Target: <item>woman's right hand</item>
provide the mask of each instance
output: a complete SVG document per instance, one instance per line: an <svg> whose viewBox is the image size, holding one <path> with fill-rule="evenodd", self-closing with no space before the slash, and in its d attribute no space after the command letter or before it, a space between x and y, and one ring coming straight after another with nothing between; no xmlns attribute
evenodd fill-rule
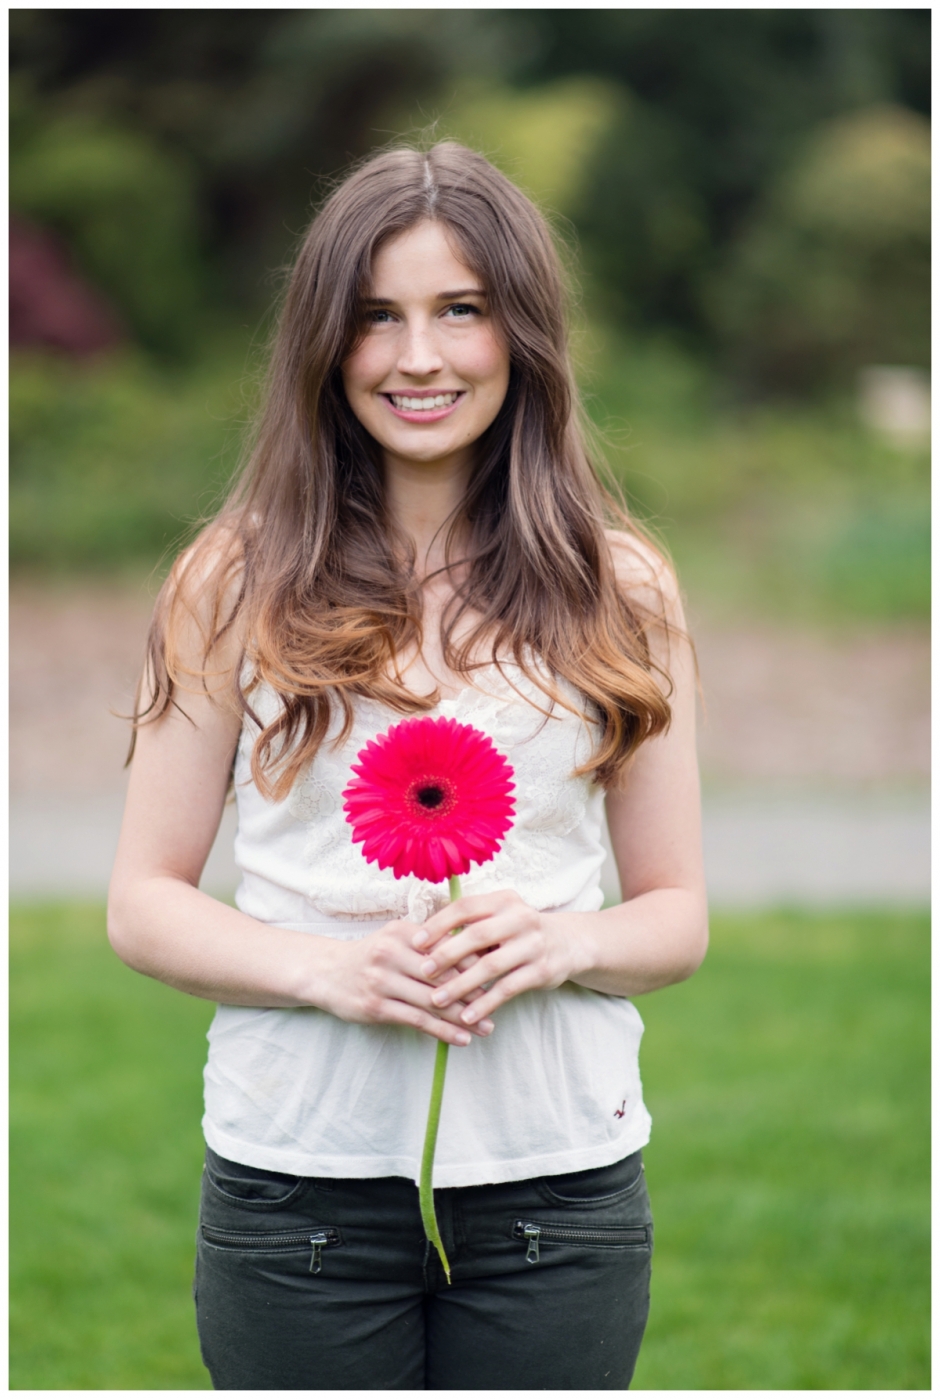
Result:
<svg viewBox="0 0 940 1399"><path fill-rule="evenodd" d="M317 959L316 986L311 988L311 1002L341 1019L355 1023L407 1025L452 1045L468 1045L474 1033L483 1038L493 1031L493 1022L485 1019L469 1028L458 1018L470 1001L459 1001L441 1010L432 1004L431 996L442 984L442 977L431 985L420 969L427 956L415 949L412 942L419 926L405 919L391 921L358 941L330 940L330 954ZM475 955L450 973L455 976L478 960Z"/></svg>

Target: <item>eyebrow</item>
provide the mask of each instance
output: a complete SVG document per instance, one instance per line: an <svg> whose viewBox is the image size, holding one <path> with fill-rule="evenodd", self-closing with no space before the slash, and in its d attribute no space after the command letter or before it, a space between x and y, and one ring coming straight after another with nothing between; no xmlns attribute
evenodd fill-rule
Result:
<svg viewBox="0 0 940 1399"><path fill-rule="evenodd" d="M437 294L436 300L453 300L468 296L485 297L486 293L481 287L445 291ZM388 298L364 297L365 304L377 306L389 306L394 304L393 300Z"/></svg>

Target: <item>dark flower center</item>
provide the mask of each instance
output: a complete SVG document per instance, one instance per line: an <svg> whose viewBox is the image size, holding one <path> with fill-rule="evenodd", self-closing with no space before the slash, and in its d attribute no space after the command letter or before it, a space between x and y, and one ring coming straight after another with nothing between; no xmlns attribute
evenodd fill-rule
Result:
<svg viewBox="0 0 940 1399"><path fill-rule="evenodd" d="M406 805L413 819L433 824L439 823L451 815L456 805L456 794L453 783L438 770L428 772L426 768L423 773L419 771L413 778L405 793Z"/></svg>

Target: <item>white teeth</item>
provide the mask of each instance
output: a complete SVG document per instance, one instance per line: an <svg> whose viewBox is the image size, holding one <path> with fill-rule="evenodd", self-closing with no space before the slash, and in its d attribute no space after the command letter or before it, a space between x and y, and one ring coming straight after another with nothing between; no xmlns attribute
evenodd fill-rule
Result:
<svg viewBox="0 0 940 1399"><path fill-rule="evenodd" d="M450 406L455 402L459 396L456 391L431 397L416 398L393 394L389 395L394 406L401 411L428 411Z"/></svg>

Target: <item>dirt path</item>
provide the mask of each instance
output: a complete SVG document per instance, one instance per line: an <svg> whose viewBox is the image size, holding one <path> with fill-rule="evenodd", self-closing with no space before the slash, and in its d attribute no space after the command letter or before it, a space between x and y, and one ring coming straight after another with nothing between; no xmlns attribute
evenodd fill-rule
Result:
<svg viewBox="0 0 940 1399"><path fill-rule="evenodd" d="M870 628L842 635L764 627L727 630L697 629L696 637L706 709L700 730L703 777L713 782L797 782L887 784L928 783L930 755L930 652L928 627Z"/></svg>
<svg viewBox="0 0 940 1399"><path fill-rule="evenodd" d="M872 628L841 636L765 627L725 631L704 626L695 631L708 714L701 727L701 755L704 780L710 785L792 782L818 784L926 784L929 768L929 635L926 627ZM107 794L123 789L128 726L108 711L128 712L141 659L152 600L145 587L113 588L84 583L58 586L14 585L11 592L11 784L13 793Z"/></svg>

